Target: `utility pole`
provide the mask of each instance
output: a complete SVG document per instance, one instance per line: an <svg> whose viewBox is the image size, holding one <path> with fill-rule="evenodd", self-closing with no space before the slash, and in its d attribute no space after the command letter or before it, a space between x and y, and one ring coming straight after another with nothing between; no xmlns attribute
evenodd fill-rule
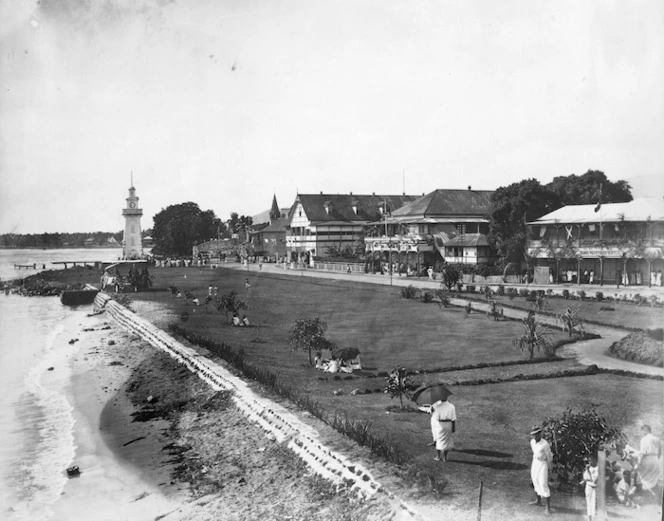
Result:
<svg viewBox="0 0 664 521"><path fill-rule="evenodd" d="M387 208L386 199L384 199L384 207L385 229L385 233L387 244L389 255L389 268L390 282L390 286L392 286L393 280L392 278L393 274L392 255L391 246L391 242L389 239L388 233L387 214Z"/></svg>

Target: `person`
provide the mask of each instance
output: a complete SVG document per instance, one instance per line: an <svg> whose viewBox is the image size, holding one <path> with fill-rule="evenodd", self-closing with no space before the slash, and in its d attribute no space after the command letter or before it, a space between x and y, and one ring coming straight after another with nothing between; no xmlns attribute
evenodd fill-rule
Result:
<svg viewBox="0 0 664 521"><path fill-rule="evenodd" d="M585 492L587 512L588 521L593 521L593 518L596 514L597 488L599 473L597 456L591 455L589 459L589 462L584 471L582 485L585 484Z"/></svg>
<svg viewBox="0 0 664 521"><path fill-rule="evenodd" d="M232 319L232 325L235 326L240 326L241 324L240 319L237 313L234 313Z"/></svg>
<svg viewBox="0 0 664 521"><path fill-rule="evenodd" d="M245 313L242 318L241 325L241 326L248 327L249 325L249 321Z"/></svg>
<svg viewBox="0 0 664 521"><path fill-rule="evenodd" d="M585 269L583 273L583 280L581 281L582 285L584 283L588 283L590 278L589 273L587 269Z"/></svg>
<svg viewBox="0 0 664 521"><path fill-rule="evenodd" d="M317 369L321 368L322 364L322 353L320 352L316 352L314 359L314 364Z"/></svg>
<svg viewBox="0 0 664 521"><path fill-rule="evenodd" d="M351 266L350 264L347 264L347 274L350 275L352 273Z"/></svg>
<svg viewBox="0 0 664 521"><path fill-rule="evenodd" d="M327 372L334 373L338 373L340 369L340 360L337 358L333 356L325 370Z"/></svg>
<svg viewBox="0 0 664 521"><path fill-rule="evenodd" d="M589 284L594 284L594 277L595 275L594 270L591 270L589 273Z"/></svg>
<svg viewBox="0 0 664 521"><path fill-rule="evenodd" d="M249 290L251 286L249 281L248 278L245 281L245 287L248 291Z"/></svg>
<svg viewBox="0 0 664 521"><path fill-rule="evenodd" d="M614 488L618 501L628 507L637 507L633 499L636 489L632 481L631 473L628 469L622 472L622 478L614 486Z"/></svg>
<svg viewBox="0 0 664 521"><path fill-rule="evenodd" d="M431 266L429 266L427 270L427 272L429 280L433 280L433 267Z"/></svg>
<svg viewBox="0 0 664 521"><path fill-rule="evenodd" d="M531 478L537 499L530 504L542 505L542 497L545 501L545 514L550 514L550 491L548 483L548 475L549 467L552 462L552 454L549 443L542 437L542 428L535 425L529 434L534 437L530 441L533 457L531 468Z"/></svg>
<svg viewBox="0 0 664 521"><path fill-rule="evenodd" d="M661 456L661 440L652 434L650 426L644 424L641 429L643 434L641 439L637 467L643 490L647 490L659 497L656 491L656 488L662 477Z"/></svg>
<svg viewBox="0 0 664 521"><path fill-rule="evenodd" d="M433 460L447 462L449 451L454 448L453 438L456 428L456 413L454 405L445 399L442 399L431 405L431 428L437 455Z"/></svg>

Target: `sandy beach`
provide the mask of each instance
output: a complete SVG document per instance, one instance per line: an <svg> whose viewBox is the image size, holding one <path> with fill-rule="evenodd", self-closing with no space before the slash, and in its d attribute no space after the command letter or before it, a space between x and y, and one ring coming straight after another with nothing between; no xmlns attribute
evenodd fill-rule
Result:
<svg viewBox="0 0 664 521"><path fill-rule="evenodd" d="M305 520L370 519L399 519L398 510L381 496L362 502L349 492L339 491L329 482L312 474L309 468L287 448L275 442L232 405L227 391L216 391L165 354L120 328L111 318L102 313L67 324L61 336L75 341L61 359L61 363L70 365L71 375L64 391L74 408L74 441L76 448L72 463L80 466L81 476L68 479L61 497L54 505L52 519L136 520L273 519ZM159 314L159 310L152 309L150 315Z"/></svg>

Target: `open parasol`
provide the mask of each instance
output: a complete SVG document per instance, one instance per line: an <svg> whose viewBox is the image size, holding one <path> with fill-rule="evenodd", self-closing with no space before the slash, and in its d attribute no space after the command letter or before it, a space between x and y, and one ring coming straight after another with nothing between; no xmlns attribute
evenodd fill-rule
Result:
<svg viewBox="0 0 664 521"><path fill-rule="evenodd" d="M412 396L413 401L419 404L433 404L440 400L445 400L453 393L442 384L440 383L424 385L415 390Z"/></svg>
<svg viewBox="0 0 664 521"><path fill-rule="evenodd" d="M356 358L360 353L359 349L352 347L347 347L349 348L344 348L334 351L333 355L337 358L344 360L352 360Z"/></svg>

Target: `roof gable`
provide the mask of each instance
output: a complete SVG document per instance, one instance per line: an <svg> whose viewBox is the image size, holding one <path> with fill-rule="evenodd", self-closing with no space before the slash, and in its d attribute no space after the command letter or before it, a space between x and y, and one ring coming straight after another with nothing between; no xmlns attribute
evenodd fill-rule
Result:
<svg viewBox="0 0 664 521"><path fill-rule="evenodd" d="M381 208L386 204L389 213L414 200L418 196L406 195L367 195L345 194L298 194L296 201L300 203L310 222L340 221L345 222L366 222L378 220L382 217Z"/></svg>
<svg viewBox="0 0 664 521"><path fill-rule="evenodd" d="M459 190L437 189L404 206L392 213L394 217L402 216L425 217L450 216L480 216L489 215L491 208L491 195L495 192L484 190Z"/></svg>

